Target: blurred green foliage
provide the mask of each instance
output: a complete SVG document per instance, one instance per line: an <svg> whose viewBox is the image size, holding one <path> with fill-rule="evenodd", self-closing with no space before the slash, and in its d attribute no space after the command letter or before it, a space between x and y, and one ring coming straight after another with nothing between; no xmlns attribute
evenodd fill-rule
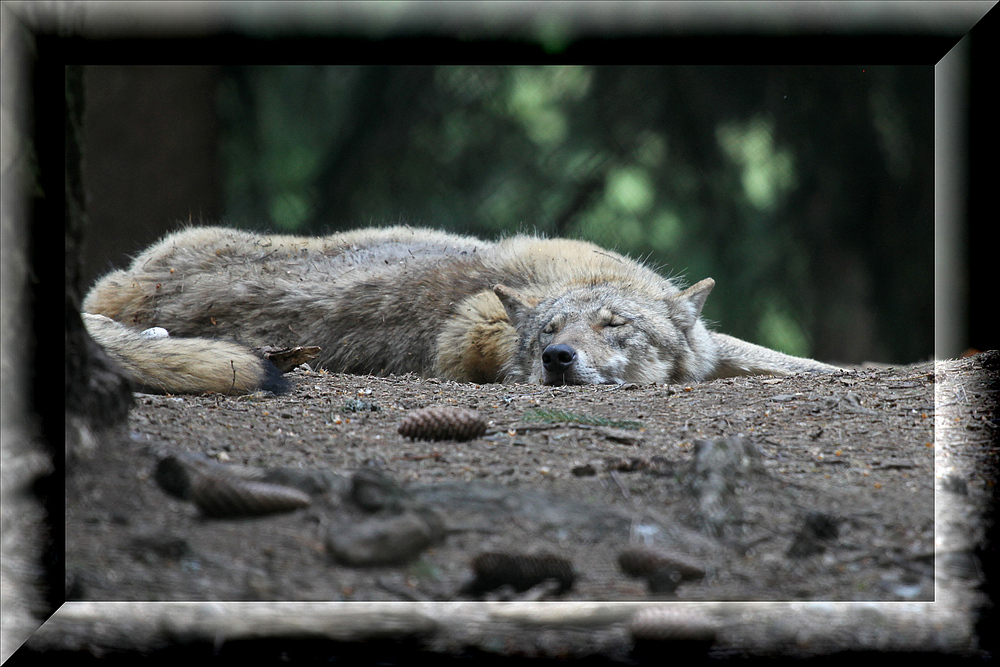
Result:
<svg viewBox="0 0 1000 667"><path fill-rule="evenodd" d="M317 233L361 226L404 222L489 237L520 231L583 238L645 260L690 283L710 275L718 281L704 314L724 331L794 354L812 354L837 362L911 362L930 356L933 342L933 69L929 67L874 67L376 66L342 67L228 67L219 89L227 220L251 228Z"/></svg>

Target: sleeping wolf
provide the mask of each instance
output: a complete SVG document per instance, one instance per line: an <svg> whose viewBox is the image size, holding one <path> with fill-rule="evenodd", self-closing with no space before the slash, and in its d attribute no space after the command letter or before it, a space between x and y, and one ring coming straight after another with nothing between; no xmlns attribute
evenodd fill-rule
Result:
<svg viewBox="0 0 1000 667"><path fill-rule="evenodd" d="M476 383L517 382L550 384L681 383L737 375L835 371L836 367L770 350L706 329L699 315L715 281L707 278L684 290L656 272L624 256L582 241L516 236L493 242L411 227L365 229L319 237L260 235L226 228L202 227L171 234L135 258L129 269L112 272L97 283L83 303L89 332L119 361L140 388L171 393L281 391L286 383L272 366L251 352L248 347L309 345L323 348L314 364L332 371L359 374L414 373ZM156 338L138 331L162 326L171 336Z"/></svg>

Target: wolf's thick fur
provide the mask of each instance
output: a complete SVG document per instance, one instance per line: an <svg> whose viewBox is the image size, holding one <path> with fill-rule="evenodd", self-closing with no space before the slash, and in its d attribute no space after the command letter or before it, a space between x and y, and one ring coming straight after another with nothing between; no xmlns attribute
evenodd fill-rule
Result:
<svg viewBox="0 0 1000 667"><path fill-rule="evenodd" d="M243 346L319 345L322 350L315 364L333 371L360 374L414 373L471 382L521 382L554 384L686 382L736 375L838 370L833 366L776 352L706 329L699 313L715 282L708 278L685 290L636 261L583 241L516 236L492 242L430 230L404 227L364 229L322 237L260 235L226 228L202 227L171 234L135 258L130 268L113 272L99 281L84 301L88 329L142 386L170 393L248 392L274 381L274 369ZM170 331L170 338L150 339L136 331L159 326Z"/></svg>

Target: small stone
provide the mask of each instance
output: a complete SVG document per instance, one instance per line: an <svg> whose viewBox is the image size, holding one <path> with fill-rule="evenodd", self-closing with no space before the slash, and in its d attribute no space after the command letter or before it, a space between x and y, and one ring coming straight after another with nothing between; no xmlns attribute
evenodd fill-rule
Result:
<svg viewBox="0 0 1000 667"><path fill-rule="evenodd" d="M387 517L375 517L352 524L331 526L327 539L327 549L336 562L353 567L369 567L403 565L417 558L422 551L441 540L445 532L444 522L431 510L425 508L421 510L413 510Z"/></svg>
<svg viewBox="0 0 1000 667"><path fill-rule="evenodd" d="M384 509L398 509L405 494L402 488L388 474L373 468L362 468L353 474L351 481L350 498L356 505L368 512L374 512Z"/></svg>

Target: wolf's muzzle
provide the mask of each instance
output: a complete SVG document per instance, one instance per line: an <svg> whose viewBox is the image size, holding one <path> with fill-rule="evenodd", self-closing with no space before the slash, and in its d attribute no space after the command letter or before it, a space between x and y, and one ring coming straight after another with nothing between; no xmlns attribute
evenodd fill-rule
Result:
<svg viewBox="0 0 1000 667"><path fill-rule="evenodd" d="M549 373L556 374L562 374L568 371L572 367L576 360L577 356L576 350L571 346L564 344L554 344L546 347L542 353L542 361L544 369Z"/></svg>

